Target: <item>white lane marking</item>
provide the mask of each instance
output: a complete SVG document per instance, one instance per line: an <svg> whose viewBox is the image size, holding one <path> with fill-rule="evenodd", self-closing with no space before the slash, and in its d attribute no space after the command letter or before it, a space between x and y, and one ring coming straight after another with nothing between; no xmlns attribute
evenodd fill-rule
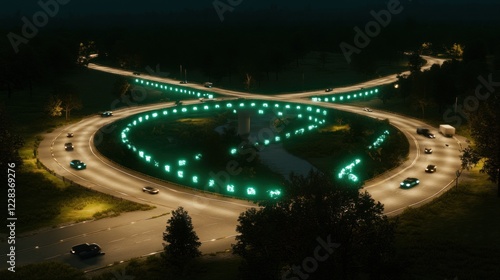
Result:
<svg viewBox="0 0 500 280"><path fill-rule="evenodd" d="M110 241L108 242L110 243L116 242L126 239L124 238L119 238L121 239L117 239Z"/></svg>

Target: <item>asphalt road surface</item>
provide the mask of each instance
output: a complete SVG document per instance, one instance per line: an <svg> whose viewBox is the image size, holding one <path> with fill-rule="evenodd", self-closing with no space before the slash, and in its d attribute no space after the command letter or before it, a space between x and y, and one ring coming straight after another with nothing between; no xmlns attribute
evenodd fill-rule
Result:
<svg viewBox="0 0 500 280"><path fill-rule="evenodd" d="M60 176L92 189L125 199L157 206L154 210L122 214L118 217L80 223L44 230L25 236L18 236L16 242L16 266L50 260L66 262L85 271L92 270L135 257L154 254L162 250L162 236L170 211L181 205L188 211L193 220L194 227L202 243L201 249L204 254L230 249L236 234L237 218L241 212L256 205L249 202L201 193L170 183L157 180L120 166L101 156L96 150L92 140L97 130L106 125L109 130L114 129L112 123L118 119L141 112L174 105L172 102L152 105L126 108L114 112L113 117L103 118L98 115L83 119L78 123L55 130L45 136L38 149L41 162ZM465 139L459 137L447 138L439 134L437 128L431 128L436 135L435 140L416 134L416 127L429 126L417 120L382 111L365 112L356 106L314 102L315 105L358 113L374 118L389 119L392 125L403 131L410 143L410 153L406 161L400 166L366 182L364 188L377 200L385 205L385 213L391 215L398 214L409 206L416 206L431 200L453 185L456 170L460 168L459 151L465 144ZM295 94L287 94L276 96L265 96L212 88L210 91L231 96L253 99L273 99L283 101L314 104L310 100L303 98L324 93L324 90ZM98 243L106 254L82 261L68 252L72 246L84 242ZM367 88L396 81L396 74L367 82L334 90L328 94L355 90L361 87ZM132 72L91 64L88 68L132 77ZM398 184L407 177L416 177L420 179L420 185L410 189L400 189ZM69 167L69 162L73 159L80 159L88 165L86 170L74 170ZM155 196L141 191L146 184L160 189L160 193ZM170 79L141 75L141 78L176 84L179 82ZM425 173L424 169L429 164L437 165L437 173ZM73 151L64 151L65 142L72 142L75 147ZM434 150L433 154L423 154L424 147L429 147ZM208 90L200 85L186 84L187 87ZM442 60L426 57L428 62L442 63ZM74 138L66 138L66 132L75 132ZM2 242L3 253L7 251L8 244ZM6 269L6 255L2 254L2 262ZM185 104L199 101L189 101Z"/></svg>

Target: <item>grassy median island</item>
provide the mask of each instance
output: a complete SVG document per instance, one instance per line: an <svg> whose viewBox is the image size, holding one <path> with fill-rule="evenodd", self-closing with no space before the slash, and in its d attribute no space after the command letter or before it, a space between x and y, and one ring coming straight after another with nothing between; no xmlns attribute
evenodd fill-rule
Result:
<svg viewBox="0 0 500 280"><path fill-rule="evenodd" d="M259 160L258 152L250 153L249 147L244 153L230 154L231 149L239 146L243 141L236 133L237 122L234 114L229 111L215 113L203 112L192 114L188 117L176 117L170 116L165 119L152 120L133 127L128 139L138 150L152 156L153 160L149 163L121 142L121 129L116 129L110 133L104 133L102 142L96 146L103 155L122 165L145 174L191 188L246 199L261 200L270 198L264 187L275 186L280 187L283 180L282 176L272 171ZM117 127L124 127L136 117L130 117L116 122ZM246 187L253 187L256 191L255 195L249 196L246 191ZM224 125L227 132L220 134L215 129ZM234 192L227 191L226 185L235 185ZM215 181L216 186L207 186L210 179ZM165 171L165 165L171 166L173 171L169 172ZM176 168L184 172L183 177L179 177ZM180 167L180 160L186 161L184 167ZM196 175L197 183L191 180ZM158 160L158 166L152 162Z"/></svg>
<svg viewBox="0 0 500 280"><path fill-rule="evenodd" d="M360 180L366 180L371 178L401 164L407 157L409 150L409 144L403 133L391 126L387 120L380 120L346 112L332 110L326 126L320 128L316 131L309 132L299 137L284 141L284 146L288 152L306 160L320 170L333 176L356 159L362 160L353 170Z"/></svg>

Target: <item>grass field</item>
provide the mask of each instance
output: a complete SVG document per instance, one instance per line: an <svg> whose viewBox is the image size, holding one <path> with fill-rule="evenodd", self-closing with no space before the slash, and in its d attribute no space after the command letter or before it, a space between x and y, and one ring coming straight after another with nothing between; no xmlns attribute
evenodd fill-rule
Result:
<svg viewBox="0 0 500 280"><path fill-rule="evenodd" d="M95 113L99 110L106 110L106 106L95 105L105 100L113 100L111 92L104 94L96 88L115 82L116 76L93 72L78 73L68 78L68 82L82 83L88 87L78 87L85 107L80 111L74 111L74 116L69 121L65 121L63 117L51 118L44 113L44 107L52 90L50 85L35 87L31 95L25 91L15 92L9 100L4 94L0 98L6 108L15 131L25 140L24 146L18 151L23 161L23 166L16 169L16 214L19 219L16 230L21 234L27 231L69 223L118 215L122 212L151 209L153 207L147 205L134 203L126 200L119 199L64 182L51 174L37 164L34 152L38 144L43 138L43 134L63 125L78 121L82 116ZM8 228L2 228L0 232L5 233Z"/></svg>
<svg viewBox="0 0 500 280"><path fill-rule="evenodd" d="M500 200L496 195L496 185L488 181L486 175L478 172L478 167L466 175L462 175L458 188L454 188L428 204L418 208L406 210L399 218L400 224L397 231L396 245L398 258L406 271L406 275L412 275L414 279L500 279L500 244L498 240L500 233Z"/></svg>

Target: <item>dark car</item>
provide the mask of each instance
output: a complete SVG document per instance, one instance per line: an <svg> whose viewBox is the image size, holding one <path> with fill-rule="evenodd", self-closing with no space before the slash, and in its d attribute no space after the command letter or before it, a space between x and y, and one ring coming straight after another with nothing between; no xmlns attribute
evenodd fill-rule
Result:
<svg viewBox="0 0 500 280"><path fill-rule="evenodd" d="M433 173L436 172L437 166L435 165L428 165L425 170L425 172L429 173Z"/></svg>
<svg viewBox="0 0 500 280"><path fill-rule="evenodd" d="M205 81L204 86L208 88L212 88L213 84L210 82L206 82Z"/></svg>
<svg viewBox="0 0 500 280"><path fill-rule="evenodd" d="M329 92L333 90L333 88L327 88L326 87L325 92Z"/></svg>
<svg viewBox="0 0 500 280"><path fill-rule="evenodd" d="M180 84L187 84L187 81L183 80L185 81L181 81Z"/></svg>
<svg viewBox="0 0 500 280"><path fill-rule="evenodd" d="M75 255L77 255L81 258L87 258L92 257L103 254L99 245L94 243L90 244L89 243L86 243L82 244L76 245L72 247L70 252Z"/></svg>
<svg viewBox="0 0 500 280"><path fill-rule="evenodd" d="M433 152L434 151L430 148L424 148L425 155L426 154L432 154Z"/></svg>
<svg viewBox="0 0 500 280"><path fill-rule="evenodd" d="M70 166L75 169L78 170L86 169L86 164L83 162L79 160L73 160L70 162Z"/></svg>
<svg viewBox="0 0 500 280"><path fill-rule="evenodd" d="M68 132L66 136L69 138L73 137L74 135L74 133L70 132L69 133Z"/></svg>
<svg viewBox="0 0 500 280"><path fill-rule="evenodd" d="M140 75L140 73L138 72L133 72L133 75Z"/></svg>
<svg viewBox="0 0 500 280"><path fill-rule="evenodd" d="M144 187L143 190L142 188L143 192L147 192L151 194L157 194L159 193L159 189L149 186Z"/></svg>
<svg viewBox="0 0 500 280"><path fill-rule="evenodd" d="M65 144L64 146L66 151L70 151L74 149L74 148L73 144L69 142L70 143L65 143Z"/></svg>
<svg viewBox="0 0 500 280"><path fill-rule="evenodd" d="M418 179L417 178L409 177L404 180L404 181L400 183L400 188L410 188L419 184L420 183Z"/></svg>
<svg viewBox="0 0 500 280"><path fill-rule="evenodd" d="M114 114L110 111L104 111L106 112L101 113L101 117L109 117L113 115Z"/></svg>
<svg viewBox="0 0 500 280"><path fill-rule="evenodd" d="M427 137L432 139L435 138L435 135L431 133L429 129L425 128L417 128L416 133L417 131L417 134L423 135Z"/></svg>

